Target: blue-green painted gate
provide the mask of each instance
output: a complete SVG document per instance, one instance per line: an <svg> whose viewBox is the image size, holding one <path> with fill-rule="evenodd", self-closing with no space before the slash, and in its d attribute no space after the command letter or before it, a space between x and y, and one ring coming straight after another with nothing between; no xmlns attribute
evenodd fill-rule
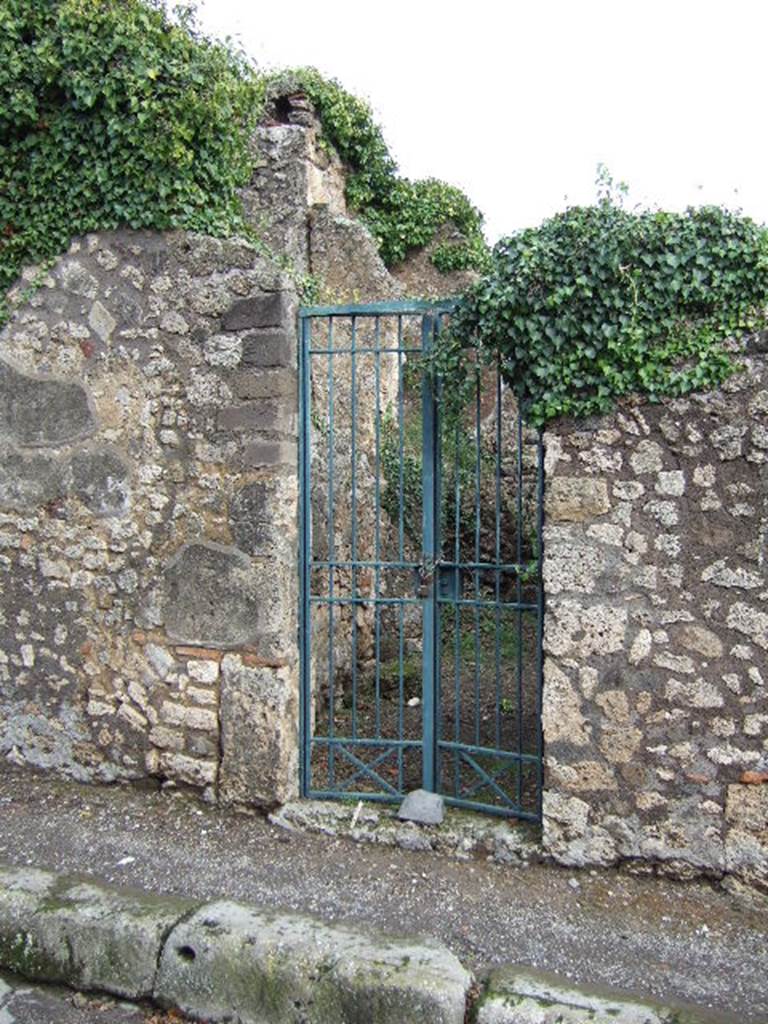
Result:
<svg viewBox="0 0 768 1024"><path fill-rule="evenodd" d="M400 302L301 309L300 318L301 654L302 658L301 781L304 796L395 801L419 786L445 795L447 803L534 820L540 819L542 756L540 727L543 611L541 560L543 453L540 433L525 427L499 368L478 370L474 397L463 411L447 416L443 385L424 370L424 357L450 322L451 302Z"/></svg>

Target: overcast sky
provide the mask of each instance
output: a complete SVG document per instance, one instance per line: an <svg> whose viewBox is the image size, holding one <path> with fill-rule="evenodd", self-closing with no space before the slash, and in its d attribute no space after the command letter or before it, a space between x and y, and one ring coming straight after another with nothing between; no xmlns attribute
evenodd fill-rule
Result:
<svg viewBox="0 0 768 1024"><path fill-rule="evenodd" d="M400 0L366 4L365 0L295 0L265 4L249 0L202 0L201 21L207 32L235 37L261 67L312 64L371 102L402 173L412 177L437 176L462 187L485 215L489 241L518 228L536 224L571 203L592 201L597 164L603 162L615 179L628 181L632 199L673 209L708 202L722 203L768 223L768 80L766 55L768 7L763 0L642 0L525 0L476 0L464 3Z"/></svg>

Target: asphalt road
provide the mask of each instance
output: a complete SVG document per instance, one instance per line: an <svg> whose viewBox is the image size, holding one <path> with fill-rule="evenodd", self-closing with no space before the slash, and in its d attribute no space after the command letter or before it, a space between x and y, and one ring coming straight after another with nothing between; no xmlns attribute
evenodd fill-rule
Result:
<svg viewBox="0 0 768 1024"><path fill-rule="evenodd" d="M679 883L606 871L570 871L542 865L513 867L480 860L458 862L432 854L357 845L344 838L286 833L258 817L238 815L204 806L189 797L130 787L89 787L4 768L0 771L0 861L88 875L110 883L205 899L223 895L265 907L311 913L329 921L352 921L385 931L435 936L445 942L466 965L477 972L508 961L553 971L576 982L610 985L657 999L686 1001L728 1013L743 1024L768 1023L768 909L746 908L707 883ZM95 1015L97 1024L114 1024Z"/></svg>

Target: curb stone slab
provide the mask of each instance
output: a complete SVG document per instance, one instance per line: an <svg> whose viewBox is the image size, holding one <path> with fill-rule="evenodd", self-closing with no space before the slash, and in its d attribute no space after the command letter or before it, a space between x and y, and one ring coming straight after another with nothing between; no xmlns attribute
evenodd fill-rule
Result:
<svg viewBox="0 0 768 1024"><path fill-rule="evenodd" d="M227 900L202 903L105 886L86 879L0 864L0 967L16 977L63 984L76 989L95 990L130 999L147 999L207 1021L236 1024L463 1024L473 978L449 950L435 941L376 935L351 926L327 925L306 915L268 912ZM493 971L476 1008L476 1024L734 1024L734 1018L695 1007L661 1005L614 990L575 986L559 978L527 968L510 966ZM0 1010L9 997L0 984Z"/></svg>
<svg viewBox="0 0 768 1024"><path fill-rule="evenodd" d="M0 967L16 977L61 984L87 991L95 990L130 999L146 999L208 1021L249 1024L463 1024L472 977L448 949L434 941L376 935L353 927L331 926L305 915L268 913L228 900L205 902L160 897L31 868L0 866Z"/></svg>
<svg viewBox="0 0 768 1024"><path fill-rule="evenodd" d="M131 999L149 998L153 992L158 956L165 937L179 919L199 905L199 901L166 898L103 886L92 881L26 868L8 868L0 866L0 966L28 979L65 984L75 989L96 990Z"/></svg>
<svg viewBox="0 0 768 1024"><path fill-rule="evenodd" d="M192 1016L215 1022L235 1020L243 1024L402 1024L415 1021L436 1024L463 1024L471 976L448 950L435 942L367 935L356 929L327 925L304 915L264 913L224 899L204 906L172 931L162 953L155 995L160 1005L176 1007Z"/></svg>
<svg viewBox="0 0 768 1024"><path fill-rule="evenodd" d="M694 1007L667 1006L636 998L629 994L598 987L569 985L560 978L535 970L510 966L498 969L490 974L485 993L480 1002L476 1024L733 1024L733 1019Z"/></svg>

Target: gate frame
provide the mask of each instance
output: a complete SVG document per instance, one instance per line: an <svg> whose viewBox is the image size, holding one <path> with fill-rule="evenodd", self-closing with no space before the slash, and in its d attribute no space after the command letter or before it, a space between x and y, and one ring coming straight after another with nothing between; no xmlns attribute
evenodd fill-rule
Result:
<svg viewBox="0 0 768 1024"><path fill-rule="evenodd" d="M298 641L300 664L299 764L300 796L308 798L309 790L312 730L311 627L310 601L312 554L311 519L311 357L309 351L312 319L364 316L421 316L421 352L430 352L442 315L451 313L456 307L456 299L439 300L408 300L353 304L303 306L299 308L299 475L299 596ZM536 813L480 804L443 794L446 803L476 811L540 823L542 819L543 781L543 732L542 728L544 596L543 577L543 524L544 470L542 433L539 429L538 443L537 512L538 568L536 639L537 644L536 673L536 755L517 754L518 763L536 762ZM422 766L423 788L437 793L440 736L437 729L436 702L438 680L439 574L432 572L431 593L423 608L422 694ZM422 559L424 565L435 565L437 539L435 525L440 507L441 474L437 469L440 456L440 423L437 397L429 379L426 375L422 382ZM386 794L371 793L357 798L393 802Z"/></svg>

